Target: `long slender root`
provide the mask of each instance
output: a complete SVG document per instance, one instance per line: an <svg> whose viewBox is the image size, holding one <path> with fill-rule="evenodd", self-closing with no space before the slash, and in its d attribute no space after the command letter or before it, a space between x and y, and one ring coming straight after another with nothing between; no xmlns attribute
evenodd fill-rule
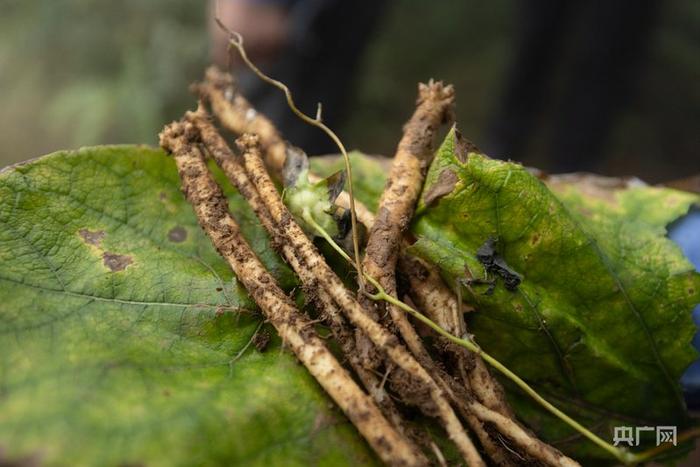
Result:
<svg viewBox="0 0 700 467"><path fill-rule="evenodd" d="M480 419L486 422L492 423L498 430L501 434L506 434L512 442L521 448L525 452L534 459L542 461L549 465L564 466L571 467L580 465L577 462L565 456L559 451L540 441L521 427L511 419L502 415L495 411L489 409L478 402L472 401L468 405L471 412Z"/></svg>
<svg viewBox="0 0 700 467"><path fill-rule="evenodd" d="M422 408L431 407L426 411L435 414L442 422L447 433L469 465L485 465L478 452L466 433L443 391L426 371L400 343L396 337L369 316L355 298L326 263L324 259L296 223L279 196L273 183L266 171L261 159L258 138L251 135L245 135L238 139L239 146L243 153L244 165L249 176L285 238L297 251L302 258L304 266L314 272L320 286L324 288L346 315L347 319L367 336L378 349L386 354L393 364L408 378L404 383L410 386L417 384L418 393L425 393Z"/></svg>
<svg viewBox="0 0 700 467"><path fill-rule="evenodd" d="M364 261L366 273L373 277L390 293L395 292L395 272L400 243L404 232L412 218L413 210L421 191L426 170L432 158L432 140L437 129L450 115L454 100L454 91L452 86L445 86L440 82L431 82L426 85L422 83L419 87L419 96L415 112L404 128L404 134L399 144L386 184L385 189L380 198L377 215L369 233Z"/></svg>
<svg viewBox="0 0 700 467"><path fill-rule="evenodd" d="M221 71L215 67L211 67L206 70L204 80L191 86L198 97L209 103L214 114L220 121L223 127L239 136L248 133L255 134L259 136L266 165L275 178L280 179L282 170L286 156L287 143L272 122L264 115L258 112L237 90L233 79L230 74ZM355 206L358 220L368 228L374 223L374 213L356 199ZM345 209L351 209L350 197L347 191L342 191L336 201ZM317 181L321 179L310 174L311 181Z"/></svg>
<svg viewBox="0 0 700 467"><path fill-rule="evenodd" d="M317 335L309 319L299 312L291 300L279 287L276 282L252 251L240 232L238 225L229 212L227 200L207 169L203 156L197 147L190 143L196 131L191 124L175 122L164 129L160 136L161 146L174 156L182 184L182 190L194 209L200 224L211 240L217 250L227 261L234 272L260 307L262 311L297 357L353 423L383 461L391 465L422 465L422 461L383 416L370 397L364 393L326 347L324 343Z"/></svg>
<svg viewBox="0 0 700 467"><path fill-rule="evenodd" d="M235 84L232 76L213 66L207 69L205 73L205 79L201 82L193 84L191 88L197 95L209 102L215 115L219 118L223 126L238 134L253 133L258 135L263 145L266 165L274 173L275 177L279 178L285 162L287 145L272 122L264 115L256 111L242 94L236 91Z"/></svg>
<svg viewBox="0 0 700 467"><path fill-rule="evenodd" d="M426 85L420 84L416 110L404 128L404 134L400 142L383 192L380 198L377 217L369 232L363 263L364 271L378 281L388 295L396 296L396 278L395 274L401 240L411 218L422 187L425 173L432 158L432 142L434 134L442 123L447 119L454 104L454 91L452 86L445 86L440 82L431 82ZM409 348L424 365L430 358L423 347L421 339L402 311L394 306L388 305L392 320Z"/></svg>
<svg viewBox="0 0 700 467"><path fill-rule="evenodd" d="M305 286L306 294L323 314L350 365L384 414L402 434L408 431L406 423L390 397L386 393L376 375L366 370L354 348L354 336L343 316L337 312L337 307L325 290L317 287L317 280L309 270L302 267L299 257L294 248L279 235L277 227L256 189L252 184L244 170L225 141L210 122L206 113L201 105L196 112L188 112L185 118L196 127L205 146L216 162L222 169L229 180L249 204L260 221L273 238L273 242L285 259L300 276ZM427 463L417 447L413 446L415 457ZM405 440L408 445L410 440Z"/></svg>
<svg viewBox="0 0 700 467"><path fill-rule="evenodd" d="M416 110L406 125L386 183L386 187L380 199L377 217L370 230L364 261L365 273L372 276L384 288L384 292L396 297L396 271L403 234L409 223L423 184L425 173L433 155L432 145L434 134L442 123L449 119L454 105L454 92L453 87L430 81L427 85L420 84ZM409 348L421 364L454 401L455 386L451 376L438 367L426 350L422 341L402 310L392 304L387 304L393 322ZM483 428L480 421L470 413L464 412L464 417L491 458L501 464L507 464L507 455ZM455 310L450 316L443 316L450 308L442 308L439 321L450 326L452 331L464 328L463 319ZM435 294L421 284L413 284L415 292L422 289L423 293L414 293L414 297L424 304L433 301ZM461 348L454 348L462 369L467 361L473 362L476 358ZM408 266L405 270L409 276L415 278L415 269Z"/></svg>

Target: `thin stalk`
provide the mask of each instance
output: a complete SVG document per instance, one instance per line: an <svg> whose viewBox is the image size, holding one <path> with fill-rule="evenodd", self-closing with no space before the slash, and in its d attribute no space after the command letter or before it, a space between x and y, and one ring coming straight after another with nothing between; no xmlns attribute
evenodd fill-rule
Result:
<svg viewBox="0 0 700 467"><path fill-rule="evenodd" d="M288 105L294 114L307 124L317 127L327 134L341 152L344 161L347 174L348 190L350 205L352 236L355 261L357 266L359 287L362 292L364 289L364 284L360 256L359 239L357 227L357 219L353 189L352 167L345 146L335 132L322 122L321 117L321 104L318 105L316 118L311 117L299 110L294 101L291 91L285 84L280 81L270 77L261 71L248 57L245 49L243 45L243 39L240 34L227 28L218 17L215 20L219 27L228 33L231 37L229 41L230 46L237 49L244 63L263 81L279 89L284 93Z"/></svg>
<svg viewBox="0 0 700 467"><path fill-rule="evenodd" d="M549 412L566 423L591 441L623 463L628 464L639 462L639 456L624 449L613 446L589 430L542 397L530 386L526 382L495 358L481 349L474 341L455 336L444 329L424 315L410 306L385 292L379 282L365 273L365 278L378 292L374 294L364 293L370 298L377 301L382 300L398 307L423 323L442 336L454 343L473 352L481 357L514 383ZM302 216L305 222L312 226L342 257L352 264L352 260L322 227L314 220L309 211L305 210Z"/></svg>

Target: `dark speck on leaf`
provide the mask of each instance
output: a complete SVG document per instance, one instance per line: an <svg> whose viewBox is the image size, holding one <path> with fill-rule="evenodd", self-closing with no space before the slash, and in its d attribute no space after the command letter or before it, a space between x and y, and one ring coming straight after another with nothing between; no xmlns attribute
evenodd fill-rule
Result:
<svg viewBox="0 0 700 467"><path fill-rule="evenodd" d="M187 238L187 230L181 226L177 226L173 228L168 232L168 239L173 242L178 243L185 241Z"/></svg>
<svg viewBox="0 0 700 467"><path fill-rule="evenodd" d="M496 241L493 237L489 237L483 245L477 250L476 254L477 258L480 262L486 266L487 262L489 265L493 260L496 253L495 246Z"/></svg>
<svg viewBox="0 0 700 467"><path fill-rule="evenodd" d="M487 272L495 274L501 277L504 281L504 285L508 291L514 291L522 281L522 276L509 267L504 259L498 253L496 249L496 239L490 236L483 245L477 250L476 255L478 261L483 265Z"/></svg>
<svg viewBox="0 0 700 467"><path fill-rule="evenodd" d="M113 253L108 252L104 252L102 256L104 265L109 268L112 272L116 272L124 270L128 266L133 263L132 257L125 255L121 255Z"/></svg>
<svg viewBox="0 0 700 467"><path fill-rule="evenodd" d="M98 247L100 246L102 240L105 236L105 232L102 230L92 231L88 229L84 228L78 231L79 234L85 242L91 245Z"/></svg>

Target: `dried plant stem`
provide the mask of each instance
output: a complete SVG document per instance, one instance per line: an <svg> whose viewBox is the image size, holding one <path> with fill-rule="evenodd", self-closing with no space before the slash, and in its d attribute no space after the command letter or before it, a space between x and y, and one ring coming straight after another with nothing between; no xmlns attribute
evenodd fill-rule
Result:
<svg viewBox="0 0 700 467"><path fill-rule="evenodd" d="M201 105L196 112L188 112L184 118L194 124L207 150L222 169L229 180L246 200L267 231L273 238L273 242L287 262L299 275L305 287L307 297L313 300L315 305L323 314L350 365L384 414L400 433L406 434L407 430L405 421L375 374L365 369L354 347L354 336L343 316L337 311L337 307L325 290L317 287L317 280L309 270L302 267L297 253L291 245L278 235L278 229L255 188L242 167L225 141L210 122L206 113ZM426 464L428 462L417 447L412 445L415 457ZM406 444L413 444L409 440L405 439Z"/></svg>
<svg viewBox="0 0 700 467"><path fill-rule="evenodd" d="M238 225L229 212L227 199L208 171L203 156L197 147L191 144L190 137L195 131L191 124L175 122L164 129L161 135L161 146L174 155L182 183L182 190L194 209L200 224L211 240L217 250L225 259L282 338L308 370L353 423L383 461L391 465L421 465L411 449L386 420L370 398L357 385L317 335L309 319L298 311L289 297L282 291L251 249L241 234Z"/></svg>
<svg viewBox="0 0 700 467"><path fill-rule="evenodd" d="M468 464L474 466L485 465L446 398L445 393L426 371L400 343L396 337L375 321L364 311L359 303L326 263L324 259L296 223L281 199L261 160L258 138L251 135L243 135L238 141L242 151L246 170L249 176L285 238L297 251L302 257L304 266L315 272L319 285L325 289L346 315L349 321L365 334L380 351L385 352L389 359L399 368L420 382L427 392L430 400L449 437L453 441Z"/></svg>

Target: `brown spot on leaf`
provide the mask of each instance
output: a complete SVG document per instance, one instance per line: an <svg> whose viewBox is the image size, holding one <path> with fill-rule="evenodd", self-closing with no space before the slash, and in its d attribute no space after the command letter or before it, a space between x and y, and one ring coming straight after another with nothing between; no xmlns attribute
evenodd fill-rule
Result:
<svg viewBox="0 0 700 467"><path fill-rule="evenodd" d="M121 255L109 252L104 252L102 256L104 265L109 268L112 272L116 272L124 270L129 265L133 263L133 259L129 256L125 255Z"/></svg>
<svg viewBox="0 0 700 467"><path fill-rule="evenodd" d="M187 230L181 226L177 226L173 228L168 232L168 239L172 242L178 243L182 242L186 240L188 235Z"/></svg>
<svg viewBox="0 0 700 467"><path fill-rule="evenodd" d="M460 131L455 127L454 140L454 153L460 162L466 163L468 158L468 154L474 152L480 152L476 145L469 140L463 137Z"/></svg>
<svg viewBox="0 0 700 467"><path fill-rule="evenodd" d="M457 174L450 169L444 169L439 175L437 180L428 190L428 191L424 197L424 201L427 206L429 206L442 197L452 192L458 180Z"/></svg>
<svg viewBox="0 0 700 467"><path fill-rule="evenodd" d="M79 234L84 241L88 244L98 247L100 246L102 240L105 236L105 232L102 230L91 231L91 230L84 228L78 231Z"/></svg>

